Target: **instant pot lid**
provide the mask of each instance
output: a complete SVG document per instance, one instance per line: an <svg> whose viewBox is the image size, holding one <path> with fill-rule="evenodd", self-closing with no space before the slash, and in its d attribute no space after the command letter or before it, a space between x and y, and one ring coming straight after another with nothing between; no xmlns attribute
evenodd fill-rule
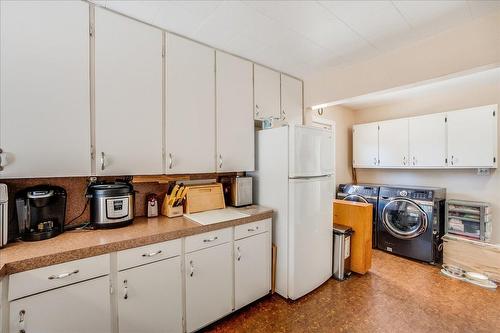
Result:
<svg viewBox="0 0 500 333"><path fill-rule="evenodd" d="M133 187L131 184L123 182L114 182L112 183L100 183L89 185L88 191L90 195L98 197L124 196L133 193Z"/></svg>

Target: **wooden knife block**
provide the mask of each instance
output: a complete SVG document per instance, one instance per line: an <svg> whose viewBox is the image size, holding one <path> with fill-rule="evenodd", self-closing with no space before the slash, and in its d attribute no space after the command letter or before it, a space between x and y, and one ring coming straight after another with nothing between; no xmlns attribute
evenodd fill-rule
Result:
<svg viewBox="0 0 500 333"><path fill-rule="evenodd" d="M372 204L363 203L340 200L334 200L334 214L333 223L350 227L355 231L351 237L351 271L361 274L365 274L371 267L372 247L372 221L373 209Z"/></svg>

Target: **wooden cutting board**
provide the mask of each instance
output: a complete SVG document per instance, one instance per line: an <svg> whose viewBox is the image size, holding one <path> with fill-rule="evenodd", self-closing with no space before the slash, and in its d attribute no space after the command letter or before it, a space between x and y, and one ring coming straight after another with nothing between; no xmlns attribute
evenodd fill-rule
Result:
<svg viewBox="0 0 500 333"><path fill-rule="evenodd" d="M372 247L372 221L373 209L372 204L363 203L340 200L335 199L333 204L334 214L333 223L345 226L351 227L354 232L351 238L351 271L361 274L365 274L371 267Z"/></svg>

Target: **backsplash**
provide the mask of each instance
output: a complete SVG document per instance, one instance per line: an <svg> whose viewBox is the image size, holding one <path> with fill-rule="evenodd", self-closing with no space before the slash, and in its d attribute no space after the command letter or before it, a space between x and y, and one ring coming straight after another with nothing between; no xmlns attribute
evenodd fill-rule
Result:
<svg viewBox="0 0 500 333"><path fill-rule="evenodd" d="M89 220L90 216L90 209L88 206L82 216L78 217L84 208L87 200L85 193L88 182L90 177L65 177L63 178L36 178L14 179L5 179L0 181L8 186L9 198L9 219L15 218L15 193L18 191L27 187L44 184L59 186L63 187L67 191L66 213L65 224L71 223L78 224ZM146 216L146 196L150 193L155 193L158 197L159 208L161 206L168 187L168 183L161 183L152 182L150 183L134 183L135 197L135 216ZM179 176L179 180L192 179L218 179L223 176L233 176L228 174L208 174L206 175L187 175ZM117 179L123 179L123 177L98 177L98 180L113 181Z"/></svg>

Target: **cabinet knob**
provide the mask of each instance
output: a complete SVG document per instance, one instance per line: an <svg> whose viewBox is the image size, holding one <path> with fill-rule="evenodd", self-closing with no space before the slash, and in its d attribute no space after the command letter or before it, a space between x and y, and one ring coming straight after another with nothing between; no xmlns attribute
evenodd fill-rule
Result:
<svg viewBox="0 0 500 333"><path fill-rule="evenodd" d="M240 248L238 245L237 250L237 261L240 261L241 259L241 255Z"/></svg>

